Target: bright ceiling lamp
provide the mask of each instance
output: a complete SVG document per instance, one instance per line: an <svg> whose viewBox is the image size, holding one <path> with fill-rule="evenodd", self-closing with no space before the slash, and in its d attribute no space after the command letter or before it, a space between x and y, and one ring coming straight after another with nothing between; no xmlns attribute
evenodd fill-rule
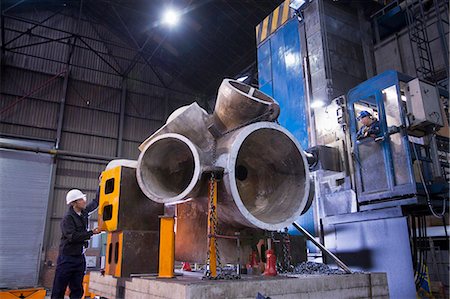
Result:
<svg viewBox="0 0 450 299"><path fill-rule="evenodd" d="M162 23L167 25L171 27L177 25L180 19L180 13L172 8L168 8L164 13L162 19Z"/></svg>

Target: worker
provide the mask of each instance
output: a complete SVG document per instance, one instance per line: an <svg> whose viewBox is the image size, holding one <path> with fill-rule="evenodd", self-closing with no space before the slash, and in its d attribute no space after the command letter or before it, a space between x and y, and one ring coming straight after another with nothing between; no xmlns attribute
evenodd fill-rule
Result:
<svg viewBox="0 0 450 299"><path fill-rule="evenodd" d="M374 117L367 111L363 110L363 112L362 110L357 118L357 120L361 122L363 125L358 131L356 135L356 139L359 140L364 138L371 137L375 139L380 136L380 125L378 120Z"/></svg>
<svg viewBox="0 0 450 299"><path fill-rule="evenodd" d="M88 240L94 235L100 233L100 229L97 227L92 230L87 231L88 219L90 213L98 207L98 191L96 198L88 204L86 202L86 195L77 189L71 189L66 196L66 203L70 207L60 223L62 233L56 269L51 298L63 299L67 286L70 288L70 298L82 299L83 293L83 279L86 268L86 262L84 254L85 249L88 245Z"/></svg>

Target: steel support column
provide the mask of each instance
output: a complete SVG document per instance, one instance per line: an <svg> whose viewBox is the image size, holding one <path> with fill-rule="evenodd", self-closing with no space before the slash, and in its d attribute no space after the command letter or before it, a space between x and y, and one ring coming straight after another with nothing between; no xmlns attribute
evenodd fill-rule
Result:
<svg viewBox="0 0 450 299"><path fill-rule="evenodd" d="M66 71L64 76L64 80L62 88L62 92L59 110L56 138L55 149L59 149L60 145L63 125L65 106L66 99L67 95L68 84L70 72L70 62L74 47L71 45L69 49L69 52L68 57L66 63ZM76 39L74 39L73 44L77 43L76 42Z"/></svg>
<svg viewBox="0 0 450 299"><path fill-rule="evenodd" d="M119 125L118 132L118 136L116 150L116 156L118 157L122 157L123 143L123 130L124 126L125 110L126 103L127 87L127 82L125 77L123 77L122 84L121 97L120 104Z"/></svg>

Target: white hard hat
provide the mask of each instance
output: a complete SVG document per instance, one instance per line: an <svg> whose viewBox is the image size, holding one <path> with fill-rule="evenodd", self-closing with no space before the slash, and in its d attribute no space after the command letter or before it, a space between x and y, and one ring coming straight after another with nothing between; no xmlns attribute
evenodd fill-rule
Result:
<svg viewBox="0 0 450 299"><path fill-rule="evenodd" d="M80 190L76 189L73 189L69 191L66 196L66 202L68 206L70 203L75 201L79 199L83 199L86 200L86 194L82 193Z"/></svg>

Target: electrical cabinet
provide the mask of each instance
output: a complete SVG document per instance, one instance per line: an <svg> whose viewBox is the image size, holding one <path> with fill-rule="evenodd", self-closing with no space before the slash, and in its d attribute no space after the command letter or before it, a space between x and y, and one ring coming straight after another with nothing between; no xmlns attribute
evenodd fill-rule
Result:
<svg viewBox="0 0 450 299"><path fill-rule="evenodd" d="M420 80L417 78L408 82L407 95L407 111L411 129L422 129L426 130L426 128L431 126L442 127L444 123L442 112L441 102L436 87Z"/></svg>

